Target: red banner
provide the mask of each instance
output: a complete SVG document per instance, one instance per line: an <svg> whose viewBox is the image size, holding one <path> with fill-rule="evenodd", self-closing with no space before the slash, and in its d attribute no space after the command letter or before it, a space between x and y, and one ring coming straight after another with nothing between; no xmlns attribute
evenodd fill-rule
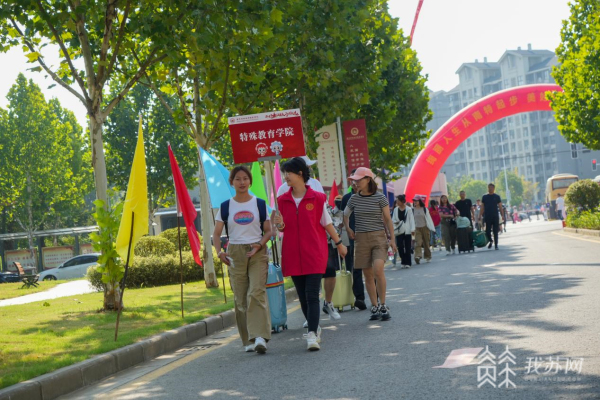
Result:
<svg viewBox="0 0 600 400"><path fill-rule="evenodd" d="M279 111L243 116L230 117L228 121L235 164L255 162L262 157L274 156L278 153L283 158L289 158L306 155L300 110L296 109L293 110Z"/></svg>
<svg viewBox="0 0 600 400"><path fill-rule="evenodd" d="M361 167L365 167L370 168L370 164L367 139L366 124L364 119L358 120L344 121L343 126L345 150L347 161L347 170L349 173L354 169Z"/></svg>

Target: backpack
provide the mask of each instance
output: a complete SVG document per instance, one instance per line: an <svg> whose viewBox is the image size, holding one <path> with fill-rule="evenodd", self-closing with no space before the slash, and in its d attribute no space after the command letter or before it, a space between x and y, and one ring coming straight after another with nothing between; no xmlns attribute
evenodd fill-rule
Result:
<svg viewBox="0 0 600 400"><path fill-rule="evenodd" d="M259 212L259 218L260 222L261 230L264 234L264 222L266 221L267 211L266 204L265 200L261 199L257 197L256 199ZM227 237L229 238L228 227L229 208L230 200L225 200L221 205L220 209L221 215L221 219L223 220Z"/></svg>

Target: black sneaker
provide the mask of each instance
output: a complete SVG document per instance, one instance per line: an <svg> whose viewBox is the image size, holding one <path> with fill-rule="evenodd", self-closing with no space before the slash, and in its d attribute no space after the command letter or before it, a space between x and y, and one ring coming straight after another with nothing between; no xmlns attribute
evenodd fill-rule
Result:
<svg viewBox="0 0 600 400"><path fill-rule="evenodd" d="M370 320L378 320L381 318L381 314L380 309L378 306L373 306L372 305L371 310Z"/></svg>
<svg viewBox="0 0 600 400"><path fill-rule="evenodd" d="M360 310L366 310L367 308L366 303L362 300L356 299L355 302L354 306Z"/></svg>
<svg viewBox="0 0 600 400"><path fill-rule="evenodd" d="M383 304L379 307L379 308L381 316L381 320L384 321L391 319L391 316L389 312L389 308L387 305Z"/></svg>
<svg viewBox="0 0 600 400"><path fill-rule="evenodd" d="M493 244L493 243L491 240L488 245L488 249L491 249Z"/></svg>
<svg viewBox="0 0 600 400"><path fill-rule="evenodd" d="M326 301L324 301L324 304L322 309L324 313L328 315L329 313L327 308Z"/></svg>
<svg viewBox="0 0 600 400"><path fill-rule="evenodd" d="M495 250L499 250L498 246L496 244L495 249Z"/></svg>

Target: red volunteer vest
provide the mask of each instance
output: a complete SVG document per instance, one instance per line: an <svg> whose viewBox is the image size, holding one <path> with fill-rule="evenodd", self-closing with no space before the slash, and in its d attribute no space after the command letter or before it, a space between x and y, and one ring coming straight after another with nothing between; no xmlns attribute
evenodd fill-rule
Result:
<svg viewBox="0 0 600 400"><path fill-rule="evenodd" d="M327 234L320 222L326 197L324 194L315 191L307 185L307 192L297 208L292 195L292 189L277 198L280 213L281 213L285 226L282 247L282 269L284 276L297 276L311 274L323 274L327 266L328 255Z"/></svg>

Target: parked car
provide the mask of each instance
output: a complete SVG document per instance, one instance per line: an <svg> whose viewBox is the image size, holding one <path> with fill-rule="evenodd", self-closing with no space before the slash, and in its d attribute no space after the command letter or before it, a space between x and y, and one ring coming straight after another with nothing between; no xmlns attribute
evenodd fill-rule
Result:
<svg viewBox="0 0 600 400"><path fill-rule="evenodd" d="M89 267L97 264L100 253L91 253L89 254L79 255L68 260L56 268L45 270L39 274L39 280L60 280L78 278L84 278Z"/></svg>

